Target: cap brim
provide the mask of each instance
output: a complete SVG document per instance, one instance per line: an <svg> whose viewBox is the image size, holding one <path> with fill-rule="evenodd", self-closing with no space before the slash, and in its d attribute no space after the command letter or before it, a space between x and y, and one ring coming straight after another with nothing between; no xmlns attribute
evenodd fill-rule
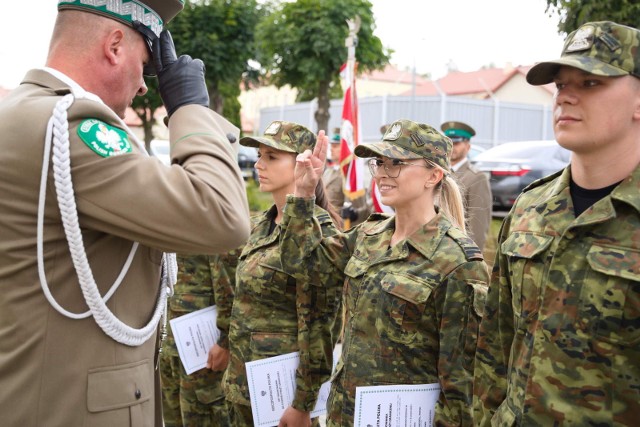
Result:
<svg viewBox="0 0 640 427"><path fill-rule="evenodd" d="M244 137L240 139L239 143L244 146L258 148L261 144L283 151L297 153L289 147L274 140L266 137L261 137L253 136L251 137Z"/></svg>
<svg viewBox="0 0 640 427"><path fill-rule="evenodd" d="M601 61L595 58L575 55L576 56L567 56L561 59L551 61L547 61L537 64L530 69L526 76L527 82L532 85L544 85L552 82L561 66L569 66L595 75L612 77L628 75L629 73L622 69Z"/></svg>
<svg viewBox="0 0 640 427"><path fill-rule="evenodd" d="M354 154L359 157L363 158L380 157L386 157L394 159L420 159L424 157L386 141L381 141L373 144L361 144L355 147Z"/></svg>

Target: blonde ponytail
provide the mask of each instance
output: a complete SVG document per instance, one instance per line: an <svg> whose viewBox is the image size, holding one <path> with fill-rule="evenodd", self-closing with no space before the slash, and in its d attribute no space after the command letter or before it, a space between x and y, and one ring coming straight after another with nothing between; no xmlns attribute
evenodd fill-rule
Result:
<svg viewBox="0 0 640 427"><path fill-rule="evenodd" d="M451 174L447 172L436 188L440 190L438 205L441 211L457 227L464 232L466 232L466 222L464 210L464 201L459 187L456 181L451 175Z"/></svg>

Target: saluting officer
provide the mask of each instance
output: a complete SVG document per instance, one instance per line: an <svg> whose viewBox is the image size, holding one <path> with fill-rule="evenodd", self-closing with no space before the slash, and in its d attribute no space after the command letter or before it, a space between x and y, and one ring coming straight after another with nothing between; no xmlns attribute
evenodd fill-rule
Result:
<svg viewBox="0 0 640 427"><path fill-rule="evenodd" d="M398 120L391 124L380 142L356 146L355 155L366 158L385 205L395 208L395 215L372 214L367 221L346 232L334 236L326 234L311 217L313 210L313 191L322 170L327 143L326 138L320 140L313 152L309 151L298 157L296 169L295 196L288 196L283 222L284 234L281 239L282 262L285 271L302 274L314 253L328 269L335 269L344 280L345 324L341 358L333 378L328 404L327 426L350 426L354 424L356 387L367 386L439 383L441 390L435 412L434 425L472 425L471 412L473 362L478 328L486 291L488 272L479 249L464 233L464 216L461 197L456 183L450 176L451 141L431 126L407 120Z"/></svg>
<svg viewBox="0 0 640 427"><path fill-rule="evenodd" d="M175 264L162 251L197 253L227 252L245 242L249 231L248 209L243 181L228 136L238 135L235 127L209 109L202 62L186 56L177 57L170 35L162 27L184 7L181 0L125 0L105 2L61 0L45 68L29 70L21 84L0 103L0 167L3 171L0 190L0 362L2 425L14 426L94 426L161 425L158 378L156 368L157 326L165 307L166 286L174 282ZM160 92L169 116L172 166L168 167L146 153L144 147L122 120L133 98L147 92L142 73L157 73Z"/></svg>
<svg viewBox="0 0 640 427"><path fill-rule="evenodd" d="M451 166L460 187L465 205L465 214L467 221L467 233L482 251L485 244L490 227L492 211L492 196L489 181L486 175L471 165L468 156L471 146L470 140L476 133L472 127L460 121L447 121L440 126L446 136L450 138L453 144L451 159Z"/></svg>

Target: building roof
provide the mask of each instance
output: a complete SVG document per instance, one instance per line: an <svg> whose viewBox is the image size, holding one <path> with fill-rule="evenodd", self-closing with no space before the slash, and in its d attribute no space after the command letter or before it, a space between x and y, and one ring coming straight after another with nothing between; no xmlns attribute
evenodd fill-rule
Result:
<svg viewBox="0 0 640 427"><path fill-rule="evenodd" d="M415 94L418 96L436 96L440 94L438 88L447 95L455 96L474 95L485 95L482 97L489 97L491 93L495 93L504 85L515 76L520 74L525 75L532 66L520 66L516 67L494 68L485 68L471 72L452 72L434 82L432 81L426 81L421 84L417 84ZM554 92L553 84L541 86L550 93ZM411 95L411 90L402 94L404 95Z"/></svg>
<svg viewBox="0 0 640 427"><path fill-rule="evenodd" d="M363 74L358 76L358 79L393 83L412 84L414 76L412 70L401 70L397 68L397 66L391 64L387 64L383 70L375 70L369 73ZM423 84L427 82L427 80L419 75L415 75L416 84Z"/></svg>

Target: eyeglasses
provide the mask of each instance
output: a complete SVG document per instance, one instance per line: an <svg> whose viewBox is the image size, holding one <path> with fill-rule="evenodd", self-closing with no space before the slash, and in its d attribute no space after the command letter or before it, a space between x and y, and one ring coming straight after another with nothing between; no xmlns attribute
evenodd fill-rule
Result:
<svg viewBox="0 0 640 427"><path fill-rule="evenodd" d="M388 177L393 178L397 178L401 171L402 166L417 166L421 167L430 168L430 166L423 164L418 164L410 163L397 159L392 159L388 162L386 162L381 159L369 159L368 164L369 169L372 176L376 176L379 168L383 167Z"/></svg>

